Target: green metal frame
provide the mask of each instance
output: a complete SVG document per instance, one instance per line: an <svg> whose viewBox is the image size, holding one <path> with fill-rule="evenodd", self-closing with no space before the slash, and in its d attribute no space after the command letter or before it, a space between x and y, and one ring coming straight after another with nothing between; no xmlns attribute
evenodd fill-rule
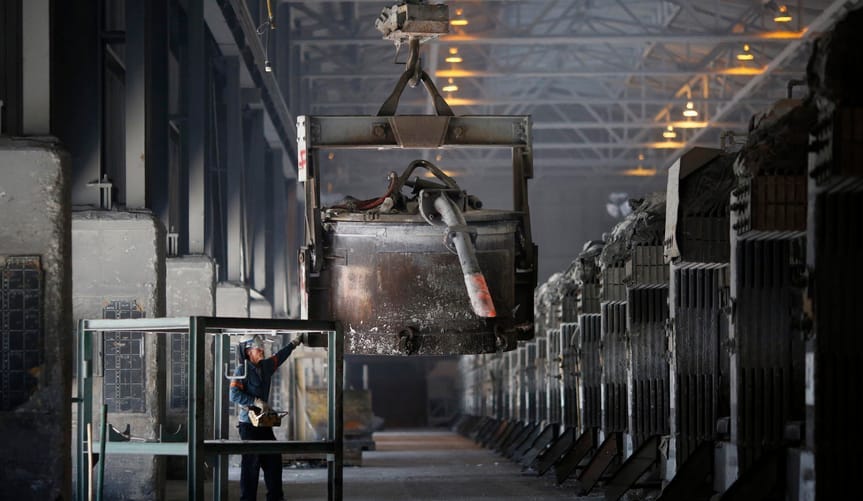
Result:
<svg viewBox="0 0 863 501"><path fill-rule="evenodd" d="M250 453L325 453L327 457L328 477L328 500L341 500L343 489L343 387L344 333L339 322L285 319L260 319L217 317L181 317L108 320L80 320L78 324L78 402L77 498L84 501L88 488L87 447L100 450L100 464L104 466L106 454L166 455L187 456L187 472L188 500L204 500L204 458L215 455L213 500L227 499L227 455ZM287 333L326 333L328 357L328 435L325 441L250 441L218 439L208 440L204 438L205 394L205 336L238 331L245 333L252 331ZM188 333L189 363L187 371L189 388L187 442L106 442L103 437L99 443L87 443L86 429L93 417L93 332L139 331L151 334ZM214 398L214 429L217 437L227 436L227 423L223 411L224 398ZM219 336L215 351L216 375L223 366L229 347L227 336ZM213 391L216 396L224 395L227 389L223 377L215 377Z"/></svg>

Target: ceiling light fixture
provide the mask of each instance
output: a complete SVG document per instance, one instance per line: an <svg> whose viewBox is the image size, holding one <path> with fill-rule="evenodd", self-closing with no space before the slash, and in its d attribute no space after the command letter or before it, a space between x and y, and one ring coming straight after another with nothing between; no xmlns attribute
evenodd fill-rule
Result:
<svg viewBox="0 0 863 501"><path fill-rule="evenodd" d="M691 100L686 103L686 108L683 112L683 116L688 117L694 117L698 116L698 112L694 108L694 104Z"/></svg>
<svg viewBox="0 0 863 501"><path fill-rule="evenodd" d="M779 23L787 23L792 20L792 16L788 12L788 7L783 4L778 7L776 16L774 18L774 22Z"/></svg>
<svg viewBox="0 0 863 501"><path fill-rule="evenodd" d="M703 128L708 126L707 122L687 120L680 121L676 121L672 122L671 126L681 129L686 129Z"/></svg>
<svg viewBox="0 0 863 501"><path fill-rule="evenodd" d="M463 9L459 8L455 12L458 17L459 18L450 20L450 26L467 26L469 23L467 19L463 18Z"/></svg>
<svg viewBox="0 0 863 501"><path fill-rule="evenodd" d="M656 175L657 171L655 168L645 168L641 166L633 169L628 169L624 171L624 175L630 176L643 177L647 177Z"/></svg>
<svg viewBox="0 0 863 501"><path fill-rule="evenodd" d="M749 44L743 44L743 51L736 55L737 60L742 61L750 61L754 59L754 55L750 52L750 48Z"/></svg>
<svg viewBox="0 0 863 501"><path fill-rule="evenodd" d="M454 84L454 82L453 78L449 78L448 81L448 85L444 86L441 91L448 92L454 92L458 90L458 86Z"/></svg>
<svg viewBox="0 0 863 501"><path fill-rule="evenodd" d="M446 62L453 63L460 63L463 61L462 57L458 56L458 48L452 46L449 50L449 56L445 60Z"/></svg>
<svg viewBox="0 0 863 501"><path fill-rule="evenodd" d="M677 135L675 131L673 126L669 124L666 130L662 134L664 138L669 139L673 139L677 137Z"/></svg>

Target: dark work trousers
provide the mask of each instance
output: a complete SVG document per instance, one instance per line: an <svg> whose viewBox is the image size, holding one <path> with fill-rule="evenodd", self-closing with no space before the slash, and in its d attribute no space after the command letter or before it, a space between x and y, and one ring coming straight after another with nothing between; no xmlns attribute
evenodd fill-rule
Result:
<svg viewBox="0 0 863 501"><path fill-rule="evenodd" d="M242 454L241 466L240 500L245 501L256 501L259 474L259 470L263 468L265 484L267 489L267 501L279 501L283 499L282 478L282 463L280 454ZM241 440L275 440L275 436L271 427L254 427L249 423L239 422L238 427Z"/></svg>

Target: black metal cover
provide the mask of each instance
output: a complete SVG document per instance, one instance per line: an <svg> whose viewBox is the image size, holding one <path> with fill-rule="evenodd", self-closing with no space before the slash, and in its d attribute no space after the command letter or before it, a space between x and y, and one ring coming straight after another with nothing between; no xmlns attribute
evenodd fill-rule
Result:
<svg viewBox="0 0 863 501"><path fill-rule="evenodd" d="M637 448L653 435L667 435L669 431L669 376L668 355L665 326L668 315L668 286L664 284L630 288L627 304L627 311L629 318L629 338L631 351L632 391L631 409L633 446Z"/></svg>
<svg viewBox="0 0 863 501"><path fill-rule="evenodd" d="M860 371L863 366L863 338L860 325L860 310L863 303L863 260L863 180L845 190L819 194L814 201L814 224L807 235L813 239L814 256L809 257L809 267L817 271L811 277L808 293L814 315L814 338L809 348L814 364L814 377L807 382L807 422L815 425L807 428L809 448L815 452L816 486L817 499L839 499L859 484L860 473L863 469L863 436L856 432L860 425L859 409L863 408L863 393L860 389Z"/></svg>
<svg viewBox="0 0 863 501"><path fill-rule="evenodd" d="M722 308L722 295L728 284L728 264L716 264L692 263L674 269L673 315L674 319L676 388L677 465L682 466L701 443L714 440L717 418L729 415L728 352L723 348L722 341L727 335L727 317Z"/></svg>
<svg viewBox="0 0 863 501"><path fill-rule="evenodd" d="M578 370L578 381L580 398L579 403L579 413L582 430L602 428L602 376L601 339L602 335L601 324L601 313L579 315L579 335L577 352Z"/></svg>
<svg viewBox="0 0 863 501"><path fill-rule="evenodd" d="M601 324L601 355L603 402L603 429L607 436L610 432L629 432L628 421L627 360L626 317L627 305L626 301L611 301L602 303Z"/></svg>
<svg viewBox="0 0 863 501"><path fill-rule="evenodd" d="M802 272L804 241L803 233L771 233L737 240L734 250L732 288L734 303L734 335L737 354L737 392L731 395L733 409L736 402L737 439L740 472L755 462L766 449L783 445L786 423L803 420L804 414L803 391L804 386L803 349L802 335L795 327L793 320L801 314L801 285L794 275Z"/></svg>

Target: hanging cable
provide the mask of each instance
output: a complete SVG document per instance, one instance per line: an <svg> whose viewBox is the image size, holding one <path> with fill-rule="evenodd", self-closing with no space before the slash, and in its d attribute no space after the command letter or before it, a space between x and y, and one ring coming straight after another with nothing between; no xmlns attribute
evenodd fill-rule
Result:
<svg viewBox="0 0 863 501"><path fill-rule="evenodd" d="M267 10L270 29L274 30L276 27L273 14L271 0L267 0Z"/></svg>
<svg viewBox="0 0 863 501"><path fill-rule="evenodd" d="M277 29L273 13L271 0L267 0L266 4L267 6L267 15L268 19L259 25L256 30L256 33L261 40L263 46L265 59L264 64L264 68L266 72L272 72L272 67L271 67L268 55L269 45L269 40L268 31Z"/></svg>

